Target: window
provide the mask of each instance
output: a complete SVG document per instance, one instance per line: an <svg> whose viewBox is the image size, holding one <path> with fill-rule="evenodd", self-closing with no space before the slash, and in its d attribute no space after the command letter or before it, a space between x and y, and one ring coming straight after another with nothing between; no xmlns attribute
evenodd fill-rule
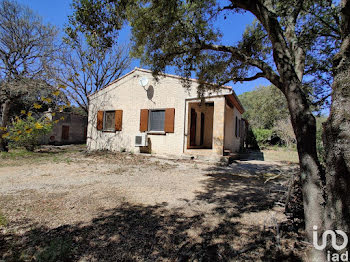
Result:
<svg viewBox="0 0 350 262"><path fill-rule="evenodd" d="M97 114L97 118L96 129L100 131L113 132L117 131L121 131L122 129L123 110L118 110L110 111L112 110L108 111L98 111Z"/></svg>
<svg viewBox="0 0 350 262"><path fill-rule="evenodd" d="M106 131L115 131L115 111L105 111L104 113L103 130Z"/></svg>
<svg viewBox="0 0 350 262"><path fill-rule="evenodd" d="M238 118L236 115L235 122L235 136L238 137Z"/></svg>
<svg viewBox="0 0 350 262"><path fill-rule="evenodd" d="M238 122L237 127L237 137L240 137L240 122L241 122L239 118L238 120L237 124Z"/></svg>
<svg viewBox="0 0 350 262"><path fill-rule="evenodd" d="M244 120L242 119L240 119L240 131L239 136L242 137L243 137L244 124Z"/></svg>
<svg viewBox="0 0 350 262"><path fill-rule="evenodd" d="M164 131L165 114L165 110L150 110L149 113L149 126L148 130L151 131Z"/></svg>

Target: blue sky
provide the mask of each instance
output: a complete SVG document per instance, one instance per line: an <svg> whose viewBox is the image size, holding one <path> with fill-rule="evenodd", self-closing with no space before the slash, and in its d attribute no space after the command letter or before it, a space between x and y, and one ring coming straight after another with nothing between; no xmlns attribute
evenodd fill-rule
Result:
<svg viewBox="0 0 350 262"><path fill-rule="evenodd" d="M27 6L43 18L44 22L52 24L63 30L64 25L68 23L68 15L72 14L71 4L71 0L17 0L18 2ZM242 14L237 14L230 16L225 20L222 18L217 22L223 34L223 43L227 44L231 44L239 41L246 26L252 22L254 18L251 14L244 13ZM260 85L269 85L270 83L264 79L259 79L251 82L231 84L238 95L251 90ZM128 41L130 34L130 30L122 30L120 37L121 42ZM134 61L131 66L130 70L136 66L139 66L138 61ZM170 74L174 72L166 72Z"/></svg>

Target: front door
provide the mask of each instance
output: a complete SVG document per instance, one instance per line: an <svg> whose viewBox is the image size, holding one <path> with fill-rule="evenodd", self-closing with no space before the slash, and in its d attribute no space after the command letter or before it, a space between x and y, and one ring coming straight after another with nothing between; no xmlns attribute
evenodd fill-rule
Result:
<svg viewBox="0 0 350 262"><path fill-rule="evenodd" d="M61 135L62 140L69 140L69 126L67 126L63 125L62 128L62 137Z"/></svg>

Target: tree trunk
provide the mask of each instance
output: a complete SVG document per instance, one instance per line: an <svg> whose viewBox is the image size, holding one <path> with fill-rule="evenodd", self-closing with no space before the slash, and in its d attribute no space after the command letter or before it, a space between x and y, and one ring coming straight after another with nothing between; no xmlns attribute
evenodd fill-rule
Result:
<svg viewBox="0 0 350 262"><path fill-rule="evenodd" d="M325 202L322 187L322 181L325 181L323 169L318 159L316 148L316 121L309 107L305 96L301 88L301 84L297 78L293 81L290 81L287 87L285 85L285 93L288 103L289 110L291 115L291 119L297 142L297 146L299 158L300 172L302 185L305 220L305 228L307 236L310 242L312 242L314 226L317 226L318 234L319 238L322 235L324 227L324 210ZM319 262L326 261L326 257L325 252L312 248L308 257L314 262Z"/></svg>
<svg viewBox="0 0 350 262"><path fill-rule="evenodd" d="M349 192L350 186L350 0L341 0L341 21L342 43L339 51L335 56L333 60L334 81L332 88L332 100L330 116L324 125L323 140L325 149L327 202L325 217L325 224L327 229L342 230L350 236L350 196Z"/></svg>
<svg viewBox="0 0 350 262"><path fill-rule="evenodd" d="M333 86L333 90L331 110L330 116L324 126L324 131L323 138L325 150L326 173L327 189L327 210L325 220L327 229L335 229L342 230L350 235L350 196L349 192L350 186L350 81L350 70L336 74Z"/></svg>
<svg viewBox="0 0 350 262"><path fill-rule="evenodd" d="M2 117L0 125L2 127L7 127L9 119L10 108L11 104L10 105L10 100L6 100L2 105ZM7 152L8 150L8 144L6 140L2 138L2 135L7 132L0 130L0 151L4 151Z"/></svg>

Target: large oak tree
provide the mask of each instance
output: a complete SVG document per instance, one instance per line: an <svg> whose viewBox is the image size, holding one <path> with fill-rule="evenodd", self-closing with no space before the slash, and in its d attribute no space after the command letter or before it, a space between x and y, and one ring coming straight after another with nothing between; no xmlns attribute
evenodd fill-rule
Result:
<svg viewBox="0 0 350 262"><path fill-rule="evenodd" d="M350 233L350 197L348 193L350 174L349 150L350 146L349 127L349 39L349 0L343 0L339 3L328 0L311 1L295 0L229 0L225 1L205 0L156 0L113 1L101 0L74 0L75 29L84 32L92 44L110 45L127 19L132 27L133 54L152 67L155 74L162 72L169 66L175 66L183 77L189 77L194 72L201 82L203 88L208 88L204 82L213 82L219 85L232 81L251 81L262 77L267 79L280 90L286 98L297 143L302 183L307 234L311 241L313 228L317 226L320 236L325 227L341 229ZM326 161L326 170L321 166L316 150L316 122L312 110L315 103L326 101L330 91L329 87L334 78L332 97L331 114L325 127ZM216 22L219 15L229 20L235 13L248 12L254 15L256 20L244 33L239 43L223 44L220 27ZM314 249L310 254L312 261L326 261L325 254Z"/></svg>

